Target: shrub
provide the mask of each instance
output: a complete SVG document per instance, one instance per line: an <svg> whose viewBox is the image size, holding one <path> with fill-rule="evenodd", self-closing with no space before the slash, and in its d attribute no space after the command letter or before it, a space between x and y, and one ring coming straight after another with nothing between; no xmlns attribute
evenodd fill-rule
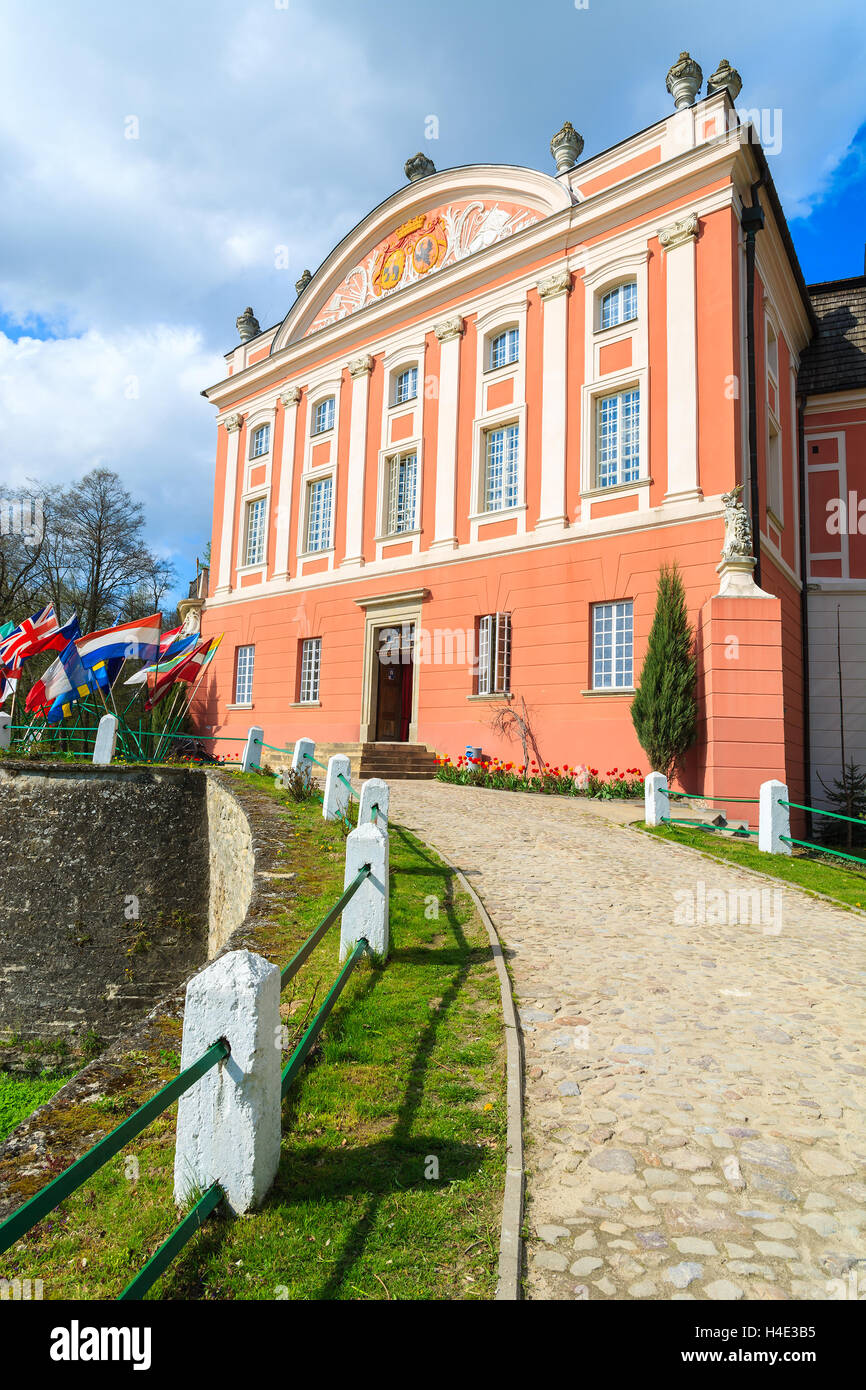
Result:
<svg viewBox="0 0 866 1390"><path fill-rule="evenodd" d="M631 707L632 720L638 739L654 770L662 772L670 783L686 752L695 741L697 733L697 709L695 692L697 669L693 630L688 620L684 587L675 562L671 567L663 563L659 572L656 608L640 679Z"/></svg>

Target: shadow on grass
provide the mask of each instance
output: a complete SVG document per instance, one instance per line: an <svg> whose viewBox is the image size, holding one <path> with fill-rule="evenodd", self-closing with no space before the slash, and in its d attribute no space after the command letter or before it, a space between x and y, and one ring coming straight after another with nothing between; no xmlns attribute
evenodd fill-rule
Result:
<svg viewBox="0 0 866 1390"><path fill-rule="evenodd" d="M470 946L459 922L455 898L456 874L431 857L423 845L392 824L390 831L412 854L425 860L427 868L392 866L392 875L438 876L443 880L440 908L444 913L443 931L450 931L454 944L443 948L410 947L392 950L386 970L400 963L416 967L434 963L454 968L455 973L437 1008L422 1029L413 1054L404 1071L405 1091L390 1133L371 1144L337 1149L311 1144L282 1154L278 1176L263 1208L276 1208L288 1218L299 1203L334 1197L366 1197L363 1214L347 1229L337 1263L311 1298L318 1300L338 1299L354 1266L361 1260L375 1228L383 1198L396 1191L429 1190L440 1185L423 1177L426 1157L434 1154L449 1184L466 1179L479 1170L485 1158L478 1146L412 1132L439 1031L474 968L490 960L490 948ZM202 1229L194 1255L195 1266L205 1262L200 1258L218 1252L228 1226L222 1219ZM180 1259L175 1271L188 1285L188 1297L204 1297L205 1288L190 1259L188 1269ZM384 967L374 967L357 983L351 1002L355 1007L376 987ZM292 1091L283 1103L283 1132L290 1133L300 1093Z"/></svg>

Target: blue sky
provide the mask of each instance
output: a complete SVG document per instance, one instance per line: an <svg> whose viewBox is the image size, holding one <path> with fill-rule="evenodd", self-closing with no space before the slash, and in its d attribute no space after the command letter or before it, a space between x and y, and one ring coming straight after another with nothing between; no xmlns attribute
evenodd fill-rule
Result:
<svg viewBox="0 0 866 1390"><path fill-rule="evenodd" d="M316 266L364 213L405 182L404 159L423 148L440 168L472 162L513 162L553 171L547 142L566 118L583 134L588 157L658 119L673 109L663 81L669 64L687 47L709 76L723 55L741 71L744 85L738 105L782 112L781 143L770 161L807 281L863 273L866 232L866 9L860 0L836 0L831 10L805 0L731 0L724 6L696 6L692 1L576 0L442 0L427 8L341 0L98 0L76 5L66 0L0 0L0 47L6 57L0 115L0 479L18 487L29 477L64 482L99 464L116 468L146 504L151 542L188 577L209 534L215 434L212 409L198 393L223 375L221 355L235 342L234 319L249 302L264 327L284 317L302 269ZM288 268L276 269L276 247L288 247ZM438 140L424 139L430 115L438 119Z"/></svg>

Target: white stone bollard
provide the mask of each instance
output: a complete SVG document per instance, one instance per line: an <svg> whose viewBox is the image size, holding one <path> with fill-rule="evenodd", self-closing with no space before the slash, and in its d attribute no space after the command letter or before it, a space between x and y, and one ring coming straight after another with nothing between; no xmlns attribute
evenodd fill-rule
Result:
<svg viewBox="0 0 866 1390"><path fill-rule="evenodd" d="M9 749L11 745L11 730L12 718L10 714L6 713L0 713L0 749Z"/></svg>
<svg viewBox="0 0 866 1390"><path fill-rule="evenodd" d="M240 1214L261 1203L273 1183L279 1163L281 1134L280 968L247 950L237 950L215 960L188 983L185 1000L181 1067L190 1066L223 1036L230 1043L232 1055L204 1075L179 1099L174 1176L174 1198L179 1205L218 1181L232 1210Z"/></svg>
<svg viewBox="0 0 866 1390"><path fill-rule="evenodd" d="M242 758L241 771L246 772L259 769L261 761L261 755L264 732L260 726L250 726Z"/></svg>
<svg viewBox="0 0 866 1390"><path fill-rule="evenodd" d="M367 940L372 953L384 960L389 952L389 854L388 837L378 825L364 824L352 831L347 838L344 889L350 885L364 865L371 865L371 873L362 883L342 913L340 949L340 961L344 960L358 941L363 938Z"/></svg>
<svg viewBox="0 0 866 1390"><path fill-rule="evenodd" d="M661 824L664 817L670 816L670 802L668 794L668 783L665 775L658 772L652 772L645 777L645 825L654 826Z"/></svg>
<svg viewBox="0 0 866 1390"><path fill-rule="evenodd" d="M341 754L335 754L329 757L323 801L323 818L330 820L341 819L347 817L350 795L348 783L351 769L351 764L348 756ZM345 781L339 780L342 775Z"/></svg>
<svg viewBox="0 0 866 1390"><path fill-rule="evenodd" d="M389 807L389 785L382 779L369 779L362 783L360 797L358 821L358 826L372 822L372 814L374 806L378 808L377 822L387 831Z"/></svg>
<svg viewBox="0 0 866 1390"><path fill-rule="evenodd" d="M309 778L312 778L313 764L312 760L315 753L315 741L308 738L300 738L295 742L291 765L293 770L299 770Z"/></svg>
<svg viewBox="0 0 866 1390"><path fill-rule="evenodd" d="M792 855L792 846L783 840L782 836L790 837L790 818L789 807L780 803L788 800L788 787L776 779L761 783L759 797L759 827L758 848L763 852Z"/></svg>
<svg viewBox="0 0 866 1390"><path fill-rule="evenodd" d="M117 737L118 721L116 717L110 714L105 714L100 720L97 731L92 758L92 763L98 765L110 765L115 755Z"/></svg>

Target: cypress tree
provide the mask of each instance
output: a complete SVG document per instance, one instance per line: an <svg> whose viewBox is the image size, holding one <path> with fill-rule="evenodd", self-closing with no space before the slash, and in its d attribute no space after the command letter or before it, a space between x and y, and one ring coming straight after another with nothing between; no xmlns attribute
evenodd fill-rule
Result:
<svg viewBox="0 0 866 1390"><path fill-rule="evenodd" d="M654 770L662 772L670 781L697 734L696 678L697 670L693 628L688 620L684 588L678 566L663 563L659 571L656 609L638 686L631 707L631 716L638 739Z"/></svg>

